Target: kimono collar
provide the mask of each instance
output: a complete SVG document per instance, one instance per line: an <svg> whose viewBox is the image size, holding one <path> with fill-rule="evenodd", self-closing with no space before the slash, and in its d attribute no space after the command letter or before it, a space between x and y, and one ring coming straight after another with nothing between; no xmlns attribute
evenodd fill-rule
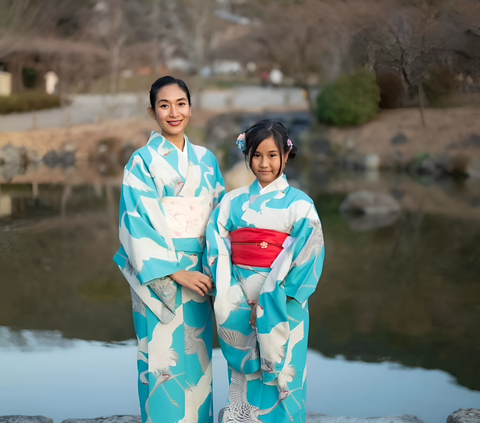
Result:
<svg viewBox="0 0 480 423"><path fill-rule="evenodd" d="M174 149L181 150L172 143L161 134L155 131L152 131L149 138L147 142L147 145L151 143L157 145L162 148L166 150L176 150ZM188 138L185 133L184 135L185 143L184 149L188 147L188 153L190 156L190 151L192 150L191 146L189 147L190 142L189 142Z"/></svg>
<svg viewBox="0 0 480 423"><path fill-rule="evenodd" d="M258 194L261 195L276 191L282 191L288 188L289 187L289 183L288 182L285 174L282 174L280 177L275 180L265 187L262 188L259 182L257 180L253 183L257 185L255 192L256 191L258 190Z"/></svg>

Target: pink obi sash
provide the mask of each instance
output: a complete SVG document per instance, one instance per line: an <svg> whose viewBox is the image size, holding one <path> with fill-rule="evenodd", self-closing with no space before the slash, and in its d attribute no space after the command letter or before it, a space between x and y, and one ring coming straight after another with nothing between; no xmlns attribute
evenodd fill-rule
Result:
<svg viewBox="0 0 480 423"><path fill-rule="evenodd" d="M243 265L255 267L269 268L283 249L282 245L289 234L273 230L250 228L241 228L230 233L232 254L232 263L236 265Z"/></svg>

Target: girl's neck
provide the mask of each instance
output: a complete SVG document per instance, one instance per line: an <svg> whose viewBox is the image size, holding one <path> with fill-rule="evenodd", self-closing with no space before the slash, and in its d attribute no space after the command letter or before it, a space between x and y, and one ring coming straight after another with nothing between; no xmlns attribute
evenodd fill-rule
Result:
<svg viewBox="0 0 480 423"><path fill-rule="evenodd" d="M180 150L183 151L186 143L184 133L180 133L182 134L174 135L168 135L168 137L163 136L176 147Z"/></svg>

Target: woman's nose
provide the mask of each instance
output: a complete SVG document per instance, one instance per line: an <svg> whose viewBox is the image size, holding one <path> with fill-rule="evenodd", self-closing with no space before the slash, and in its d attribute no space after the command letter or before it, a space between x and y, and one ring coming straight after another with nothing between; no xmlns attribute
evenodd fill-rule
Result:
<svg viewBox="0 0 480 423"><path fill-rule="evenodd" d="M178 110L176 106L172 106L170 109L170 115L173 116L177 116L178 112Z"/></svg>

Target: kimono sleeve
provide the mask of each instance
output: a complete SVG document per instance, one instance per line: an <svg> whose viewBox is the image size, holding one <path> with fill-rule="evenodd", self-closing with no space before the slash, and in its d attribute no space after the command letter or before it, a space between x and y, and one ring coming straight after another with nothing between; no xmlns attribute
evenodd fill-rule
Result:
<svg viewBox="0 0 480 423"><path fill-rule="evenodd" d="M152 177L141 155L137 153L133 155L125 169L120 202L120 241L130 268L143 286L181 270L179 264L164 212L160 200L162 194L159 190L159 185Z"/></svg>
<svg viewBox="0 0 480 423"><path fill-rule="evenodd" d="M297 219L289 240L290 244L284 250L273 265L272 270L267 278L260 294L257 312L257 327L264 382L274 381L284 369L286 354L290 340L290 326L288 321L287 304L287 297L291 297L300 303L304 303L315 290L322 271L324 258L324 249L323 236L320 221L312 203L303 214Z"/></svg>
<svg viewBox="0 0 480 423"><path fill-rule="evenodd" d="M212 277L216 287L215 293L216 297L215 304L216 318L219 325L224 324L228 317L228 312L227 312L232 290L238 289L238 286L232 288L232 273L231 250L228 227L230 206L230 202L227 195L216 208L212 214L207 227L206 234L206 249L203 260L204 270L206 274Z"/></svg>
<svg viewBox="0 0 480 423"><path fill-rule="evenodd" d="M224 180L218 164L218 162L215 157L214 160L214 169L215 183L216 183L214 192L213 201L213 206L214 208L220 203L224 196L226 192Z"/></svg>

